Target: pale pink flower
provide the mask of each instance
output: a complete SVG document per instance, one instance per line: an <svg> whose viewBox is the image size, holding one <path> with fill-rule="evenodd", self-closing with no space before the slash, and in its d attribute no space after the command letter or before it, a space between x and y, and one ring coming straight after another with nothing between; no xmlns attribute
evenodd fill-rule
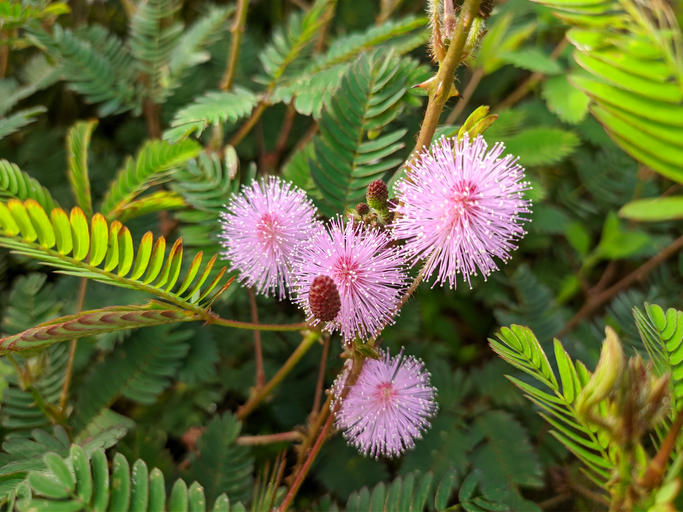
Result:
<svg viewBox="0 0 683 512"><path fill-rule="evenodd" d="M404 260L398 250L390 245L391 240L387 234L355 222L344 223L340 218L334 218L327 229L320 229L316 236L299 248L296 263L293 271L296 300L314 324L320 322L312 315L308 294L315 278L319 276L328 276L334 281L340 296L341 306L335 319L325 324L325 330L332 331L338 328L347 342L357 337L367 338L377 333L383 326L392 323L401 294L405 287L407 279Z"/></svg>
<svg viewBox="0 0 683 512"><path fill-rule="evenodd" d="M247 286L253 287L260 293L267 295L276 294L282 299L291 284L290 274L293 255L297 246L303 241L311 237L319 227L319 223L316 219L316 210L304 191L287 182L275 177L255 181L242 189L240 193L233 196L220 216L222 256L231 262L231 269L239 271L241 281Z"/></svg>
<svg viewBox="0 0 683 512"><path fill-rule="evenodd" d="M516 249L516 242L526 234L521 224L528 220L523 215L530 212L530 201L524 199L524 192L531 187L524 179L524 171L513 155L502 156L504 149L503 143L496 143L487 153L487 144L480 135L473 142L466 136L461 142L443 137L428 150L420 153L415 161L409 165L411 172L396 185L398 204L395 208L397 218L393 224L393 237L405 241L404 249L412 262L426 261L425 279L436 273L435 285L447 282L455 288L458 273L471 285L471 277L479 273L485 277L498 268L495 258L506 261L510 258L510 252Z"/></svg>
<svg viewBox="0 0 683 512"><path fill-rule="evenodd" d="M402 353L392 358L388 351L380 351L380 359L366 359L357 380L342 400L336 416L336 425L343 433L348 442L359 449L364 455L394 457L413 447L436 413L435 388L430 385L430 375L421 361L413 357L404 357ZM342 394L342 386L337 383L335 391Z"/></svg>

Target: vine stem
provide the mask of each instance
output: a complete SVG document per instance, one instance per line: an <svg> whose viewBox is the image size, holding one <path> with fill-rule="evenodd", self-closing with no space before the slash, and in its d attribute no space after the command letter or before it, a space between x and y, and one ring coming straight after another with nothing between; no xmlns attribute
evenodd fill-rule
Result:
<svg viewBox="0 0 683 512"><path fill-rule="evenodd" d="M74 362L78 339L74 338L70 343L67 365L64 379L60 395L59 404L59 410L63 416L67 405L69 389L73 371ZM82 310L84 305L88 282L87 278L81 278L79 289L76 309L76 313L80 313Z"/></svg>
<svg viewBox="0 0 683 512"><path fill-rule="evenodd" d="M237 0L237 11L235 16L235 20L230 30L232 36L230 50L225 72L219 86L221 90L226 91L230 88L234 77L242 39L246 23L249 0Z"/></svg>
<svg viewBox="0 0 683 512"><path fill-rule="evenodd" d="M580 323L583 319L587 317L618 293L622 291L638 281L643 279L655 268L666 260L680 251L683 247L683 234L666 247L635 270L616 283L602 291L598 294L588 298L585 304L567 323L562 330L557 333L557 336L561 336L569 332Z"/></svg>
<svg viewBox="0 0 683 512"><path fill-rule="evenodd" d="M414 155L425 147L429 146L434 134L441 114L453 86L455 72L460 63L467 38L476 15L479 9L480 0L466 0L459 15L451 43L436 75L435 85L430 92L424 119L417 140L416 146L413 152Z"/></svg>
<svg viewBox="0 0 683 512"><path fill-rule="evenodd" d="M254 330L253 332L256 369L256 387L259 388L265 386L265 374L264 370L261 340L261 335L259 330ZM258 324L258 309L254 289L250 287L248 291L252 323Z"/></svg>
<svg viewBox="0 0 683 512"><path fill-rule="evenodd" d="M270 381L269 381L262 387L255 389L246 403L239 407L236 413L237 419L242 420L248 416L261 402L265 398L271 393L274 388L278 386L310 348L320 337L320 332L316 331L308 331L304 336L301 342Z"/></svg>

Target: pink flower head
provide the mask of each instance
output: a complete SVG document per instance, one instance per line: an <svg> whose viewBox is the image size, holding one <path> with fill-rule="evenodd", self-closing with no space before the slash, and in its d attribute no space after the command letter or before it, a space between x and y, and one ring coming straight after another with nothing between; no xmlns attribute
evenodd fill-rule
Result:
<svg viewBox="0 0 683 512"><path fill-rule="evenodd" d="M279 298L283 298L286 290L291 285L290 271L295 248L303 241L309 238L319 227L319 222L315 220L316 210L304 191L287 182L275 177L252 182L242 189L241 193L233 196L221 216L221 243L224 249L222 256L230 261L232 269L240 271L240 278L247 286L254 287L259 293L270 295L277 290Z"/></svg>
<svg viewBox="0 0 683 512"><path fill-rule="evenodd" d="M436 413L435 388L430 385L430 375L421 361L412 357L404 357L402 353L392 358L388 351L380 351L381 359L367 359L356 382L342 401L336 416L337 427L342 430L347 441L365 455L390 457L397 456L406 450L414 447L415 441L429 425L429 421Z"/></svg>
<svg viewBox="0 0 683 512"><path fill-rule="evenodd" d="M326 324L325 329L331 331L338 327L346 340L352 340L356 337L370 337L393 320L400 297L407 280L404 260L398 250L389 245L391 241L387 234L367 227L363 224L351 222L344 224L340 217L332 220L327 230L321 229L310 241L300 247L294 271L294 283L297 294L297 301L306 312L310 321L316 324L319 320L312 316L308 294L314 279L319 276L328 276L334 281L340 296L341 306L334 320Z"/></svg>
<svg viewBox="0 0 683 512"><path fill-rule="evenodd" d="M410 166L411 174L396 185L399 204L395 209L398 217L393 224L393 237L405 241L404 249L412 263L426 259L425 279L437 272L435 284L448 282L451 288L455 287L458 272L471 285L471 277L479 272L485 277L498 268L494 257L507 261L518 240L526 234L521 224L527 220L522 214L530 212L530 201L523 198L524 191L530 188L528 182L523 181L524 171L512 154L501 157L504 150L503 143L497 143L487 153L487 144L480 135L472 143L467 136L461 142L443 137L427 151L423 151Z"/></svg>

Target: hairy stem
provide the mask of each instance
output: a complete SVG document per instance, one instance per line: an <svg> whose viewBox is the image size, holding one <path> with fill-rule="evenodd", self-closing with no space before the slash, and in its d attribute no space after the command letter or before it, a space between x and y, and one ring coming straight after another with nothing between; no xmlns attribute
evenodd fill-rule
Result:
<svg viewBox="0 0 683 512"><path fill-rule="evenodd" d="M456 105L447 117L446 124L454 124L467 106L472 96L485 74L483 68L477 68L472 74L468 83Z"/></svg>
<svg viewBox="0 0 683 512"><path fill-rule="evenodd" d="M248 435L237 437L236 444L245 446L262 445L284 442L292 442L301 441L304 437L302 433L298 431L288 431L290 432L285 432L273 434L259 435Z"/></svg>
<svg viewBox="0 0 683 512"><path fill-rule="evenodd" d="M430 144L434 134L444 106L449 97L454 80L455 72L461 61L466 40L475 17L479 9L480 0L466 0L460 12L453 37L444 59L441 63L435 81L436 85L430 92L424 119L418 136L414 154Z"/></svg>
<svg viewBox="0 0 683 512"><path fill-rule="evenodd" d="M267 382L263 387L255 389L246 403L239 407L236 414L238 419L242 420L248 416L261 402L265 398L271 393L274 388L278 386L310 348L320 337L319 331L308 331L304 336L300 344L290 356L270 381Z"/></svg>
<svg viewBox="0 0 683 512"><path fill-rule="evenodd" d="M237 64L242 38L244 32L247 16L249 0L237 0L237 10L235 16L235 20L230 30L232 36L230 49L226 69L220 84L220 90L227 91L230 87L233 80Z"/></svg>
<svg viewBox="0 0 683 512"><path fill-rule="evenodd" d="M259 330L254 330L253 334L256 368L256 387L259 388L265 386L265 374L264 370L261 340L261 335ZM248 291L252 323L258 324L258 311L254 289L250 287Z"/></svg>
<svg viewBox="0 0 683 512"><path fill-rule="evenodd" d="M62 415L64 415L67 404L70 384L72 376L75 355L78 339L74 338L70 343L67 365L59 401L59 409ZM88 281L87 278L81 278L80 283L76 308L76 313L80 313L83 309L87 288Z"/></svg>
<svg viewBox="0 0 683 512"><path fill-rule="evenodd" d="M666 247L635 270L616 283L597 294L589 298L584 305L567 323L557 336L561 336L569 332L581 322L585 318L589 316L618 293L632 285L636 282L643 279L655 268L666 260L680 251L683 247L683 234Z"/></svg>

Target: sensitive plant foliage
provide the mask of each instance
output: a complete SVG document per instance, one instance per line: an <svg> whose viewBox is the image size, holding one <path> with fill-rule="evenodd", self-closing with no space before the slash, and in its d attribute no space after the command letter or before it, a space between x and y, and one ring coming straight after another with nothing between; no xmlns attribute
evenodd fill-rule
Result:
<svg viewBox="0 0 683 512"><path fill-rule="evenodd" d="M327 230L322 230L298 249L293 273L296 301L305 311L309 320L315 325L320 322L314 316L310 306L309 293L314 280L319 276L328 276L334 281L341 300L341 306L335 320L324 323L324 329L330 331L339 330L347 342L359 337L365 340L374 335L386 325L393 322L399 301L408 281L404 260L400 251L390 245L391 241L388 234L353 221L345 222L338 217L330 222Z"/></svg>
<svg viewBox="0 0 683 512"><path fill-rule="evenodd" d="M226 211L221 213L221 231L220 236L224 250L222 256L231 262L232 269L239 271L241 281L247 286L254 287L258 292L267 295L276 294L282 300L291 285L291 271L294 257L299 245L313 236L319 226L315 219L316 211L311 201L306 196L305 192L288 182L272 177L268 179L256 181L233 197L226 207Z"/></svg>
<svg viewBox="0 0 683 512"><path fill-rule="evenodd" d="M471 287L471 278L479 273L486 277L499 268L495 258L507 261L518 240L525 234L522 224L526 219L523 215L530 212L530 202L522 197L530 183L523 181L523 170L516 162L516 156L509 154L502 157L504 145L498 142L489 151L487 144L480 135L472 142L466 134L462 141L441 138L429 150L425 150L417 156L415 163L409 163L410 170L404 179L396 185L398 204L395 209L398 218L393 224L392 234L396 239L405 241L404 249L413 263L426 260L424 274L427 279L436 273L435 284L449 284L451 288L456 286L459 273Z"/></svg>
<svg viewBox="0 0 683 512"><path fill-rule="evenodd" d="M430 385L430 376L422 361L410 356L404 356L402 351L397 356L391 357L388 351L380 351L379 359L370 359L365 362L356 382L351 386L346 397L341 397L339 402L334 402L334 406L340 408L336 414L336 426L343 431L345 438L362 453L375 457L395 457L415 446L415 441L429 425L429 420L436 414L437 406L435 399L436 389ZM337 393L344 393L337 384Z"/></svg>
<svg viewBox="0 0 683 512"><path fill-rule="evenodd" d="M442 0L277 2L278 10L243 0L220 6L172 0L79 3L72 13L62 2L0 1L0 247L0 508L10 510L350 510L609 510L664 512L683 510L683 411L683 312L646 303L680 303L681 131L683 60L680 5L660 0L538 0Z"/></svg>

